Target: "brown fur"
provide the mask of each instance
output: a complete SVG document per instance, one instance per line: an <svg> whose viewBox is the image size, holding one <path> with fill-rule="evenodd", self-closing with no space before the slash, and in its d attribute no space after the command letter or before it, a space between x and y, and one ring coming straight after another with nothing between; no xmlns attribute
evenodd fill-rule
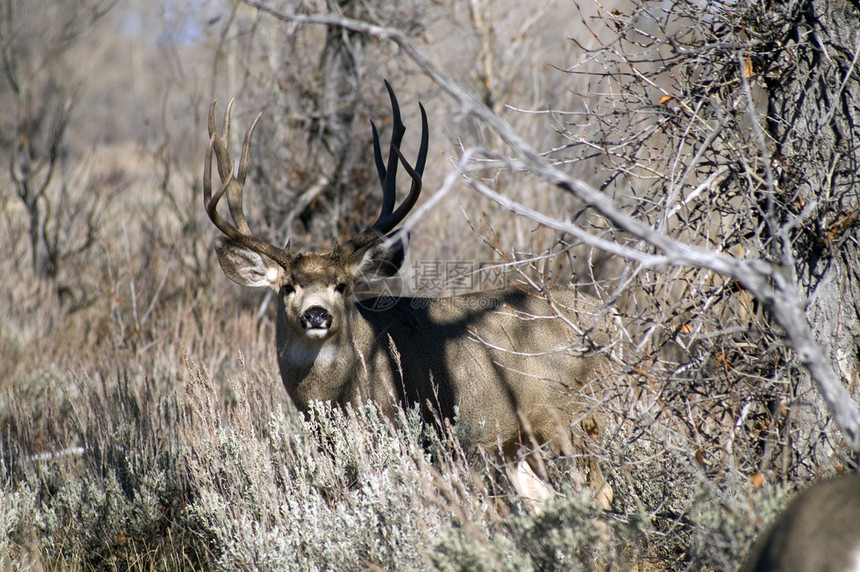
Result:
<svg viewBox="0 0 860 572"><path fill-rule="evenodd" d="M355 406L372 399L392 419L398 405L420 405L427 419L452 419L458 410L460 423L468 423L478 446L513 462L521 446L548 446L552 452L581 455L580 465L592 488L606 505L611 494L596 463L586 455L601 440L605 423L601 411L606 381L614 369L608 355L612 342L617 339L615 323L599 301L574 290L559 288L540 293L523 289L494 290L447 298L375 298L356 303L351 297L356 275L369 275L368 268L387 260L378 246L352 262L321 254L298 254L289 269L223 239L217 247L224 271L239 283L254 286L267 285L278 291L277 342L280 370L287 392L300 410L307 410L313 399ZM310 337L302 324L302 316L311 308L324 308L331 319L327 329ZM252 259L262 266L251 272L237 270ZM248 282L246 275L275 277L273 281Z"/></svg>
<svg viewBox="0 0 860 572"><path fill-rule="evenodd" d="M852 474L815 483L799 494L754 545L743 569L746 572L788 572L792 571L843 572L860 570L860 474Z"/></svg>

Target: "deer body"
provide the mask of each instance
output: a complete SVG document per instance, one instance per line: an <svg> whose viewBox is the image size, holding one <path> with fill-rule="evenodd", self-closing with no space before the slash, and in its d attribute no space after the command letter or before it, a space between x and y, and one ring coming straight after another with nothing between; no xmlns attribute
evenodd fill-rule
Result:
<svg viewBox="0 0 860 572"><path fill-rule="evenodd" d="M599 302L569 290L559 289L547 292L559 308L556 316L541 294L511 289L441 299L421 298L372 299L356 305L334 349L323 349L324 341L311 364L290 358L309 349L306 340L292 336L285 310L278 311L278 351L282 378L293 401L304 410L310 400L322 398L343 405L371 399L391 418L397 405L420 405L453 420L456 406L462 422L469 422L479 445L489 449L501 446L503 450L512 450L531 433L539 443L551 442L574 415L589 420L600 401L598 387L609 370L608 358L583 347L583 340L576 340L565 320L588 313L596 326L600 315ZM607 346L610 342L606 324L589 338L596 344ZM528 329L539 328L543 335L535 337Z"/></svg>
<svg viewBox="0 0 860 572"><path fill-rule="evenodd" d="M860 572L860 474L855 473L815 483L799 494L754 545L742 571L748 572L804 572L808 571L825 572Z"/></svg>
<svg viewBox="0 0 860 572"><path fill-rule="evenodd" d="M604 422L595 409L601 404L602 382L613 369L606 351L613 341L614 324L598 301L571 289L555 288L540 292L515 288L444 298L377 298L357 302L353 290L368 277L382 278L394 275L402 264L408 236L394 229L417 200L427 149L426 116L422 107L422 142L415 168L411 167L398 150L404 130L395 96L386 81L395 115L388 165L383 164L375 126L373 132L375 158L384 197L382 210L375 224L328 253L296 253L268 244L250 233L241 204L254 122L246 134L238 173L235 177L226 145L229 135L229 106L223 137L218 135L210 111L210 141L204 174L204 199L209 216L225 235L214 243L222 269L234 281L244 286L272 288L278 295L276 337L279 367L286 390L298 409L306 411L314 400L357 406L370 399L392 420L398 406L418 404L428 420L453 419L458 410L460 422L469 423L476 444L513 462L521 444L534 448L545 444L566 454L584 453L588 441L601 437ZM578 460L600 501L607 507L612 495L593 459L582 456ZM400 162L413 180L410 194L396 210L394 178ZM215 153L223 187L213 196L211 190L211 157ZM227 195L233 224L216 211L219 198ZM510 475L517 490L531 488L522 480L532 478L521 471Z"/></svg>

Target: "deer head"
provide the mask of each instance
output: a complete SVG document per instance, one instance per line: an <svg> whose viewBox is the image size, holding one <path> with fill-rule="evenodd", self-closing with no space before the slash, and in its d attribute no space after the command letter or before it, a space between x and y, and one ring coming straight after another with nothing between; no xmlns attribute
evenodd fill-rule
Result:
<svg viewBox="0 0 860 572"><path fill-rule="evenodd" d="M420 194L428 147L428 130L426 113L421 103L422 133L419 153L414 167L401 155L400 146L405 132L396 95L386 80L393 113L393 126L387 167L383 160L376 126L371 122L375 163L383 195L381 210L375 222L363 231L327 253L293 253L288 246L280 248L254 235L249 228L243 208L243 191L248 171L252 136L260 115L255 118L245 135L236 176L228 149L232 100L225 111L223 135L218 134L215 123L215 102L210 109L208 125L210 138L205 161L203 183L204 204L211 220L224 235L216 240L215 247L222 270L234 281L243 286L271 288L280 294L286 308L286 316L293 333L309 342L320 342L339 334L349 314L348 305L358 276L383 278L395 275L403 262L408 238L403 233L392 232L414 206ZM395 209L398 163L402 164L412 180L409 196ZM222 183L220 189L212 195L211 165L214 154ZM226 195L232 223L218 212L218 203Z"/></svg>

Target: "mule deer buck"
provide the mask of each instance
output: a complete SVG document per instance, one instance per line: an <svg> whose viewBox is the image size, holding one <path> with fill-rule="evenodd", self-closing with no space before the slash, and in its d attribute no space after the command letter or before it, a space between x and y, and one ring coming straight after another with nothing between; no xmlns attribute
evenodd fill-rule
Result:
<svg viewBox="0 0 860 572"><path fill-rule="evenodd" d="M743 570L747 572L804 572L808 571L825 572L860 572L860 474L855 473L815 483L799 494L754 545Z"/></svg>
<svg viewBox="0 0 860 572"><path fill-rule="evenodd" d="M393 113L393 124L387 166L383 160L376 128L371 121L374 157L383 197L380 215L371 226L325 253L299 253L273 245L251 233L243 208L243 190L249 166L251 140L259 115L246 132L236 175L228 151L231 105L226 110L222 136L216 132L213 102L209 116L210 140L205 160L203 190L205 206L210 219L225 236L216 239L215 247L221 267L229 278L243 286L272 288L277 294L276 352L283 382L296 407L304 412L315 399L353 407L369 399L391 420L397 406L419 404L426 419L454 419L456 409L484 451L501 453L514 488L527 498L547 494L534 473L544 471L539 455L529 455L527 463L513 463L522 444L532 448L544 445L567 456L576 454L580 484L589 484L599 502L608 507L612 493L595 461L584 452L602 436L604 422L599 412L606 377L613 370L608 354L615 326L597 300L574 290L511 288L447 298L380 298L357 301L353 296L357 283L366 277L388 277L396 274L404 259L408 234L394 230L415 204L421 190L429 137L425 109L420 105L422 128L420 147L414 168L399 151L405 130L395 94L386 81ZM398 162L411 177L411 189L405 200L395 209ZM214 152L222 185L213 196L211 186L211 165ZM217 212L219 200L226 194L232 223Z"/></svg>

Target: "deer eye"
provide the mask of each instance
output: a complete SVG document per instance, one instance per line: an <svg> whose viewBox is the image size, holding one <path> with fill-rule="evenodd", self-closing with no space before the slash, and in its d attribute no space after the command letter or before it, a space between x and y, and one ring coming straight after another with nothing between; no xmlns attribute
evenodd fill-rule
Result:
<svg viewBox="0 0 860 572"><path fill-rule="evenodd" d="M295 292L295 289L293 285L289 284L285 284L282 288L282 295L285 296L289 295Z"/></svg>
<svg viewBox="0 0 860 572"><path fill-rule="evenodd" d="M335 287L336 292L341 294L345 293L347 286L345 283L338 283Z"/></svg>

